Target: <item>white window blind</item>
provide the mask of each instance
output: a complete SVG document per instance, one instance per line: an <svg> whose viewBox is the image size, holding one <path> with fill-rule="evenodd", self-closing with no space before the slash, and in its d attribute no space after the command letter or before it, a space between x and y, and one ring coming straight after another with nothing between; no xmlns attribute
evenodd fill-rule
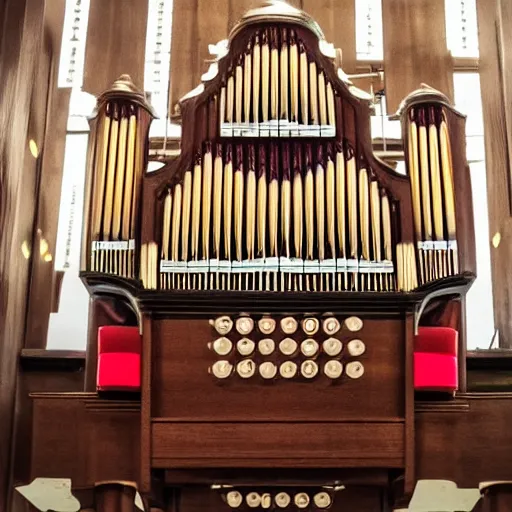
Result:
<svg viewBox="0 0 512 512"><path fill-rule="evenodd" d="M382 5L381 0L356 0L356 47L357 59L362 60L383 60L383 44L382 11Z"/></svg>
<svg viewBox="0 0 512 512"><path fill-rule="evenodd" d="M83 82L83 78L85 51L90 0L66 0L65 14L59 68L58 86L62 88L69 87L81 87Z"/></svg>
<svg viewBox="0 0 512 512"><path fill-rule="evenodd" d="M479 73L454 73L454 85L455 105L457 109L467 116L466 128L467 154L470 165L470 170L474 216L477 269L477 278L467 296L467 344L469 349L482 348L488 348L495 331L492 289L488 211L483 119L480 83Z"/></svg>
<svg viewBox="0 0 512 512"><path fill-rule="evenodd" d="M159 118L152 123L151 130L151 136L164 136L167 128L168 108L168 98L170 78L170 68L172 25L173 0L148 0L148 15L146 45L144 81L144 87L150 98L151 103Z"/></svg>
<svg viewBox="0 0 512 512"><path fill-rule="evenodd" d="M68 134L66 138L66 144L57 241L57 248L55 260L55 271L65 271L62 281L58 313L52 313L50 317L47 340L47 349L56 349L82 350L86 348L87 335L89 295L87 291L79 277L80 263L83 202L88 134Z"/></svg>
<svg viewBox="0 0 512 512"><path fill-rule="evenodd" d="M477 58L479 55L478 40L478 30L477 17L476 0L445 0L446 30L447 42L448 48L454 57L460 57Z"/></svg>

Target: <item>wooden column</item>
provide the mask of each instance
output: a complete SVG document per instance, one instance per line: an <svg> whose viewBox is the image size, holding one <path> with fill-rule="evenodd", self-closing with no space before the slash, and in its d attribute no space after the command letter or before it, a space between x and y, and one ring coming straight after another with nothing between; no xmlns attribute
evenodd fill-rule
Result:
<svg viewBox="0 0 512 512"><path fill-rule="evenodd" d="M129 74L138 88L143 89L144 81L145 46L148 9L148 0L91 0L90 7L85 58L83 90L97 96L109 88L116 79L123 74ZM175 26L181 26L178 21Z"/></svg>
<svg viewBox="0 0 512 512"><path fill-rule="evenodd" d="M198 55L194 50L197 46L198 37L197 22L198 0L174 0L173 9L173 29L171 47L169 102L170 114L172 115L175 107L180 98L195 87L199 82L201 68ZM216 0L209 3L212 20L221 14L215 10ZM209 41L213 44L218 41Z"/></svg>
<svg viewBox="0 0 512 512"><path fill-rule="evenodd" d="M475 510L485 512L506 512L512 510L512 482L498 482L500 483L491 484L482 490L482 497L480 507Z"/></svg>
<svg viewBox="0 0 512 512"><path fill-rule="evenodd" d="M446 94L449 98L453 98L453 66L452 59L447 49L445 25L445 0L382 0L385 76L387 109L389 113L395 112L404 97L424 82Z"/></svg>
<svg viewBox="0 0 512 512"><path fill-rule="evenodd" d="M38 123L35 138L41 150L41 172L37 194L37 207L33 245L38 248L47 247L46 254L39 254L32 259L31 279L27 318L27 327L24 348L45 348L49 319L53 304L51 300L55 286L61 282L54 273L54 261L58 223L67 123L71 89L57 89L58 74L65 5L65 0L53 0L48 4L45 14L47 33L49 75L45 77L41 69L36 80L38 89L44 88L38 96L42 99L33 102L35 109L44 108L41 116L36 116L43 121Z"/></svg>
<svg viewBox="0 0 512 512"><path fill-rule="evenodd" d="M3 78L0 84L0 151L1 156L0 167L0 372L0 510L6 510L10 483L10 473L13 445L12 432L15 415L15 399L18 363L18 358L23 342L28 284L35 199L35 184L39 167L39 160L33 157L28 149L29 127L32 94L42 47L45 3L39 0L8 0L4 5L0 47L0 74Z"/></svg>
<svg viewBox="0 0 512 512"><path fill-rule="evenodd" d="M97 485L95 489L95 512L133 512L136 488L134 483L124 482L106 482Z"/></svg>
<svg viewBox="0 0 512 512"><path fill-rule="evenodd" d="M342 64L343 70L347 73L356 73L356 40L355 17L355 4L354 0L303 0L303 9L317 21L325 35L326 40L342 50ZM354 84L359 87L358 83Z"/></svg>
<svg viewBox="0 0 512 512"><path fill-rule="evenodd" d="M500 0L477 0L478 14L480 58L480 72L483 112L489 218L489 228L491 247L491 267L492 275L495 323L500 335L500 344L504 347L512 347L512 310L510 306L510 295L512 291L512 274L509 269L512 258L512 231L510 191L510 164L508 139L511 127L507 125L507 119L510 119L511 107L504 94L510 94L512 66L505 58L502 64L508 64L504 69L500 63L499 37L502 32L502 22L507 26L512 22L511 9L507 9L508 22L503 17L504 11L500 12ZM505 51L510 55L510 50Z"/></svg>

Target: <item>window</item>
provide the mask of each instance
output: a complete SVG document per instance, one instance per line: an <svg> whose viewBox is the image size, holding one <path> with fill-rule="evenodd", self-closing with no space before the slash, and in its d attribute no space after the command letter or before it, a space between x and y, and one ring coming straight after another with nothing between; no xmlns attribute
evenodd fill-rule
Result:
<svg viewBox="0 0 512 512"><path fill-rule="evenodd" d="M47 349L57 349L82 350L86 347L88 319L89 294L78 276L80 265L80 255L85 174L88 134L80 133L67 133L59 221L55 262L55 270L64 272L61 288L59 311L50 315L47 343Z"/></svg>
<svg viewBox="0 0 512 512"><path fill-rule="evenodd" d="M446 32L448 48L454 57L478 58L479 54L476 0L445 0Z"/></svg>
<svg viewBox="0 0 512 512"><path fill-rule="evenodd" d="M169 126L168 115L168 99L170 79L170 69L172 26L173 0L149 0L144 81L145 90L158 116L153 122L150 129L150 137L164 137L171 132L176 133L174 127Z"/></svg>
<svg viewBox="0 0 512 512"><path fill-rule="evenodd" d="M61 51L58 83L59 87L81 87L83 82L83 76L86 40L90 0L66 0L66 4Z"/></svg>
<svg viewBox="0 0 512 512"><path fill-rule="evenodd" d="M482 348L489 348L494 332L494 319L489 238L488 213L483 120L479 73L454 73L454 81L455 105L458 110L467 115L466 131L467 139L467 154L470 167L473 195L477 272L478 277L469 292L467 298L467 344L469 349Z"/></svg>
<svg viewBox="0 0 512 512"><path fill-rule="evenodd" d="M401 140L402 137L401 124L399 120L390 120L387 112L386 99L384 95L379 95L376 99L374 107L375 114L371 116L371 134L373 140L378 139L382 140L385 147L386 140Z"/></svg>
<svg viewBox="0 0 512 512"><path fill-rule="evenodd" d="M382 7L381 0L356 0L356 47L357 59L362 60L383 60L383 40L382 17Z"/></svg>

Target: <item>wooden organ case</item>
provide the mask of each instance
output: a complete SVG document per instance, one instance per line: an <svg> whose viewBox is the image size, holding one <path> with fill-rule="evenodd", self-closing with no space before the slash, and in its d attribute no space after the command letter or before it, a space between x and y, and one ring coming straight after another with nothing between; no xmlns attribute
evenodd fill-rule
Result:
<svg viewBox="0 0 512 512"><path fill-rule="evenodd" d="M501 468L470 476L453 468L443 472L440 454L430 456L425 431L435 440L458 421L449 415L468 411L471 397L415 407L413 380L413 341L419 325L452 325L459 331L459 390L464 394L464 309L455 306L474 280L476 271L470 179L465 154L465 120L439 92L424 86L405 99L400 110L408 175L400 175L373 155L370 131L370 101L366 94L354 87L338 67L334 50L324 39L320 27L304 13L278 1L249 12L234 29L200 86L181 100L182 148L180 158L156 172L146 173L149 124L154 113L126 75L98 100L97 116L92 123L84 229L82 278L91 295L91 330L87 361L89 378L86 393L34 394L31 476L72 477L74 494L99 511L132 511L134 488L142 495L147 510L316 509L390 511L410 498L418 479L443 477L471 487L488 478L506 478ZM96 393L97 327L117 323L139 326L142 337L140 395ZM452 419L443 427L438 412ZM60 444L53 453L51 440Z"/></svg>

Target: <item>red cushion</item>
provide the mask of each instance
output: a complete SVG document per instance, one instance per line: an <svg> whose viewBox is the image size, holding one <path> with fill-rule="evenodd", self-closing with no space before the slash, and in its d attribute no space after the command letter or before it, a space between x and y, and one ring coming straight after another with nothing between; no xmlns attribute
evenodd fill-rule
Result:
<svg viewBox="0 0 512 512"><path fill-rule="evenodd" d="M415 338L414 347L414 352L428 352L445 354L457 357L458 333L455 329L446 327L420 327L418 330L418 334Z"/></svg>
<svg viewBox="0 0 512 512"><path fill-rule="evenodd" d="M98 358L97 377L97 388L101 391L136 391L140 390L140 371L141 359L139 354L129 353L117 353L111 352L107 353L99 354Z"/></svg>
<svg viewBox="0 0 512 512"><path fill-rule="evenodd" d="M441 391L454 392L458 386L458 371L457 358L451 355L421 352L414 352L414 386L415 390Z"/></svg>
<svg viewBox="0 0 512 512"><path fill-rule="evenodd" d="M103 326L98 328L98 354L112 352L120 353L124 352L141 353L141 338L138 327L118 326Z"/></svg>

